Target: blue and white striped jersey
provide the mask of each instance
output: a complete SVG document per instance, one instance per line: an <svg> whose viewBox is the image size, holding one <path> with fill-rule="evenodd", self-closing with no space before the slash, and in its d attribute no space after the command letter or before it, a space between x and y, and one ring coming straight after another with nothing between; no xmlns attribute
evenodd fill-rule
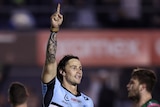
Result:
<svg viewBox="0 0 160 107"><path fill-rule="evenodd" d="M43 107L94 107L92 99L84 94L80 92L79 93L78 95L74 95L62 86L60 82L57 78L54 78L50 83L46 84L42 83L42 87L43 101Z"/></svg>

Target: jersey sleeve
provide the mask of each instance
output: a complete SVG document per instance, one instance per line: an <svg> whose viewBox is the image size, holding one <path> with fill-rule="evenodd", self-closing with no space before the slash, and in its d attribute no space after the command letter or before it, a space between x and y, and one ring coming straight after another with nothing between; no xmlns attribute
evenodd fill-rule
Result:
<svg viewBox="0 0 160 107"><path fill-rule="evenodd" d="M149 103L147 107L160 107L160 105L157 103L150 103L150 105Z"/></svg>

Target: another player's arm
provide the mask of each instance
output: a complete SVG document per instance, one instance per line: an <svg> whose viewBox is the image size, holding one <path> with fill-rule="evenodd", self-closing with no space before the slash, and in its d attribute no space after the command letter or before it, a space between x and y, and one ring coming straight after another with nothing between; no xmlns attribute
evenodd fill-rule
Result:
<svg viewBox="0 0 160 107"><path fill-rule="evenodd" d="M48 40L46 52L46 56L45 63L42 74L42 82L46 83L50 82L54 77L55 79L55 77L57 73L57 64L56 59L55 55L56 57L57 43L57 39L56 35L59 29L59 27L62 23L63 19L63 17L60 13L60 4L58 4L57 9L57 10L51 17L51 32L50 36Z"/></svg>

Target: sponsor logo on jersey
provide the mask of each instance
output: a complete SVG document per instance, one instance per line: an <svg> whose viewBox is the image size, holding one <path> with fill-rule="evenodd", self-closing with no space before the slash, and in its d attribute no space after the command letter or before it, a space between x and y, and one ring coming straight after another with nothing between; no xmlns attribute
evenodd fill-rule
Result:
<svg viewBox="0 0 160 107"><path fill-rule="evenodd" d="M86 97L84 97L85 100L90 100Z"/></svg>
<svg viewBox="0 0 160 107"><path fill-rule="evenodd" d="M67 95L68 94L65 94L64 99L67 101L69 101L69 99Z"/></svg>
<svg viewBox="0 0 160 107"><path fill-rule="evenodd" d="M75 102L81 103L81 101L77 99L73 98L70 99Z"/></svg>

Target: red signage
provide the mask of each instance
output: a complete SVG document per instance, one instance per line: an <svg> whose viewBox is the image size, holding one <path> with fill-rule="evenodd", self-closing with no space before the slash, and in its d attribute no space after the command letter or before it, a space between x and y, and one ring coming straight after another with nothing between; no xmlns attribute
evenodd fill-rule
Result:
<svg viewBox="0 0 160 107"><path fill-rule="evenodd" d="M139 65L147 66L152 64L152 58L152 54L155 54L153 58L153 63L157 63L155 59L160 58L160 36L159 38L160 32L158 31L152 31L154 32L143 30L62 30L57 34L58 39L57 56L57 60L58 60L67 54L71 54L79 56L81 61L83 65L88 66L105 66L109 65L128 66L141 66ZM46 30L38 32L37 37L37 63L40 65L44 64L46 48L48 38L50 34L49 30L47 31ZM153 52L152 51L156 50L156 52L151 53ZM157 41L155 42L152 41Z"/></svg>
<svg viewBox="0 0 160 107"><path fill-rule="evenodd" d="M156 32L153 32L154 37L153 35L152 38L152 46L151 50L152 54L152 65L160 65L160 33Z"/></svg>

